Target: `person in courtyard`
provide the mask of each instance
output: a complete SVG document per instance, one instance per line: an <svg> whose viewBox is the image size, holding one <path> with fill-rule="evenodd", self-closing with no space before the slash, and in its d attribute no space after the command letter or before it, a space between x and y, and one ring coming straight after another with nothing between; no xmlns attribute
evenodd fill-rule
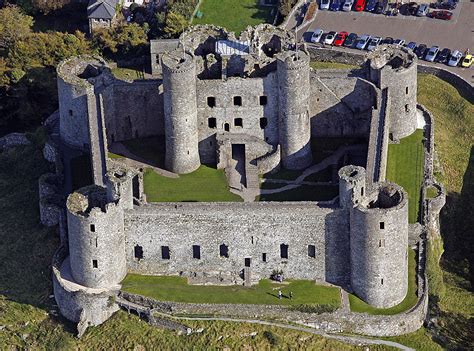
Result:
<svg viewBox="0 0 474 351"><path fill-rule="evenodd" d="M292 300L293 296L293 294L291 290L289 294L289 299Z"/></svg>
<svg viewBox="0 0 474 351"><path fill-rule="evenodd" d="M281 299L282 297L282 293L280 289L278 292L278 298Z"/></svg>

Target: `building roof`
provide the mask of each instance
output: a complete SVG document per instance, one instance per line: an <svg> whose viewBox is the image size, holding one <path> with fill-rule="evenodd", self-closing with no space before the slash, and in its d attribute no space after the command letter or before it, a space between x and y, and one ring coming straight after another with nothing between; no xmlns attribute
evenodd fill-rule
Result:
<svg viewBox="0 0 474 351"><path fill-rule="evenodd" d="M216 43L216 53L223 55L248 55L250 52L250 42L246 41L234 40L235 41L227 40L218 40Z"/></svg>
<svg viewBox="0 0 474 351"><path fill-rule="evenodd" d="M113 19L116 13L116 7L118 3L119 5L119 0L90 0L88 4L87 10L88 18L107 19Z"/></svg>

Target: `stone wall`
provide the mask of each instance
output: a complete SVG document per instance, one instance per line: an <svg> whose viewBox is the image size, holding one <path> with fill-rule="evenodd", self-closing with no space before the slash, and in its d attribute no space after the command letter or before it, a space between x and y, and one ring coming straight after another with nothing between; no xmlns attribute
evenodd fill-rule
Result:
<svg viewBox="0 0 474 351"><path fill-rule="evenodd" d="M328 48L310 46L308 49L312 60L318 61L329 62L337 62L345 64L352 65L360 66L364 64L366 60L366 54L361 53L357 53L335 50Z"/></svg>
<svg viewBox="0 0 474 351"><path fill-rule="evenodd" d="M54 226L58 224L60 219L60 213L64 204L64 202L60 195L60 181L56 175L52 173L46 173L41 176L38 181L39 202L40 220L43 225L50 226Z"/></svg>
<svg viewBox="0 0 474 351"><path fill-rule="evenodd" d="M253 282L269 277L273 270L281 269L287 278L306 279L339 283L345 282L348 275L348 214L335 208L320 208L315 203L283 203L203 203L199 204L185 203L149 204L125 212L126 248L129 271L142 274L181 275L199 278L203 281L226 284L243 282L241 274L246 264L250 264L251 278ZM281 244L288 245L288 259L281 255ZM308 255L308 245L314 245L316 254L314 258ZM193 245L199 245L199 258L193 258ZM163 259L163 245L169 248L169 259ZM142 253L142 258L135 257L137 245ZM227 250L225 254L220 250L221 245L225 245Z"/></svg>

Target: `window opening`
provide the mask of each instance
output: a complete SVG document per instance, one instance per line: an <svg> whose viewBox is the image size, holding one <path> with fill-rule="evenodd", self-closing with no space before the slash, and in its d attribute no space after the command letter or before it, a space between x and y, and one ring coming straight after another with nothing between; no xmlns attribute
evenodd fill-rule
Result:
<svg viewBox="0 0 474 351"><path fill-rule="evenodd" d="M251 265L251 258L245 258L245 262L243 263L245 263L245 267L250 267Z"/></svg>
<svg viewBox="0 0 474 351"><path fill-rule="evenodd" d="M280 257L284 259L288 259L288 245L285 244L281 244L280 247Z"/></svg>
<svg viewBox="0 0 474 351"><path fill-rule="evenodd" d="M212 108L216 106L216 101L215 97L207 97L207 105Z"/></svg>
<svg viewBox="0 0 474 351"><path fill-rule="evenodd" d="M239 127L243 127L243 119L241 118L235 118L234 121L234 126Z"/></svg>
<svg viewBox="0 0 474 351"><path fill-rule="evenodd" d="M315 258L316 254L316 250L315 245L308 245L308 256L314 258Z"/></svg>
<svg viewBox="0 0 474 351"><path fill-rule="evenodd" d="M262 260L263 262L267 262L267 254L266 253L262 253Z"/></svg>
<svg viewBox="0 0 474 351"><path fill-rule="evenodd" d="M138 245L137 244L134 248L134 257L139 260L143 259L143 250L142 246Z"/></svg>
<svg viewBox="0 0 474 351"><path fill-rule="evenodd" d="M228 132L230 131L230 127L229 123L225 123L224 125L224 129L227 133Z"/></svg>
<svg viewBox="0 0 474 351"><path fill-rule="evenodd" d="M233 100L233 104L236 106L242 106L242 98L239 96L234 96Z"/></svg>
<svg viewBox="0 0 474 351"><path fill-rule="evenodd" d="M93 224L90 225L90 230L91 232L95 232L95 225Z"/></svg>
<svg viewBox="0 0 474 351"><path fill-rule="evenodd" d="M260 118L260 127L261 129L265 129L266 128L268 123L267 118L263 117L264 118Z"/></svg>
<svg viewBox="0 0 474 351"><path fill-rule="evenodd" d="M170 258L170 251L169 246L161 246L161 251L162 259L169 260Z"/></svg>
<svg viewBox="0 0 474 351"><path fill-rule="evenodd" d="M94 268L98 268L98 261L96 260L92 260L93 269Z"/></svg>
<svg viewBox="0 0 474 351"><path fill-rule="evenodd" d="M208 127L211 128L215 128L217 127L217 123L216 118L208 118Z"/></svg>
<svg viewBox="0 0 474 351"><path fill-rule="evenodd" d="M220 253L220 257L223 257L228 258L229 256L228 246L224 244L221 244L219 249Z"/></svg>
<svg viewBox="0 0 474 351"><path fill-rule="evenodd" d="M259 102L261 106L263 106L267 105L267 96L260 96L259 98Z"/></svg>
<svg viewBox="0 0 474 351"><path fill-rule="evenodd" d="M199 259L201 258L200 247L199 245L194 245L192 246L193 252L193 258L195 259Z"/></svg>
<svg viewBox="0 0 474 351"><path fill-rule="evenodd" d="M380 229L385 229L385 227L384 222L381 222L379 223Z"/></svg>

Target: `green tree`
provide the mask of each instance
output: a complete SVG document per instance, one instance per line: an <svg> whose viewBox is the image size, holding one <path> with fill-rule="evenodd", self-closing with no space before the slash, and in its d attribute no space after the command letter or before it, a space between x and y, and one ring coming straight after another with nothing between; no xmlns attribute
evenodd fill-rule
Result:
<svg viewBox="0 0 474 351"><path fill-rule="evenodd" d="M119 26L114 28L99 30L95 32L93 37L94 47L98 49L104 56L117 58L144 54L144 50L147 45L148 40L146 32L147 28L144 28L134 23L132 24Z"/></svg>
<svg viewBox="0 0 474 351"><path fill-rule="evenodd" d="M27 15L25 15L19 7L14 5L8 5L1 9L0 10L0 47L9 51L16 42L26 37L31 33L31 29L33 25L33 18Z"/></svg>
<svg viewBox="0 0 474 351"><path fill-rule="evenodd" d="M188 22L182 15L173 13L174 12L169 12L166 17L166 21L164 31L168 34L172 36L176 36L184 31L188 26Z"/></svg>

